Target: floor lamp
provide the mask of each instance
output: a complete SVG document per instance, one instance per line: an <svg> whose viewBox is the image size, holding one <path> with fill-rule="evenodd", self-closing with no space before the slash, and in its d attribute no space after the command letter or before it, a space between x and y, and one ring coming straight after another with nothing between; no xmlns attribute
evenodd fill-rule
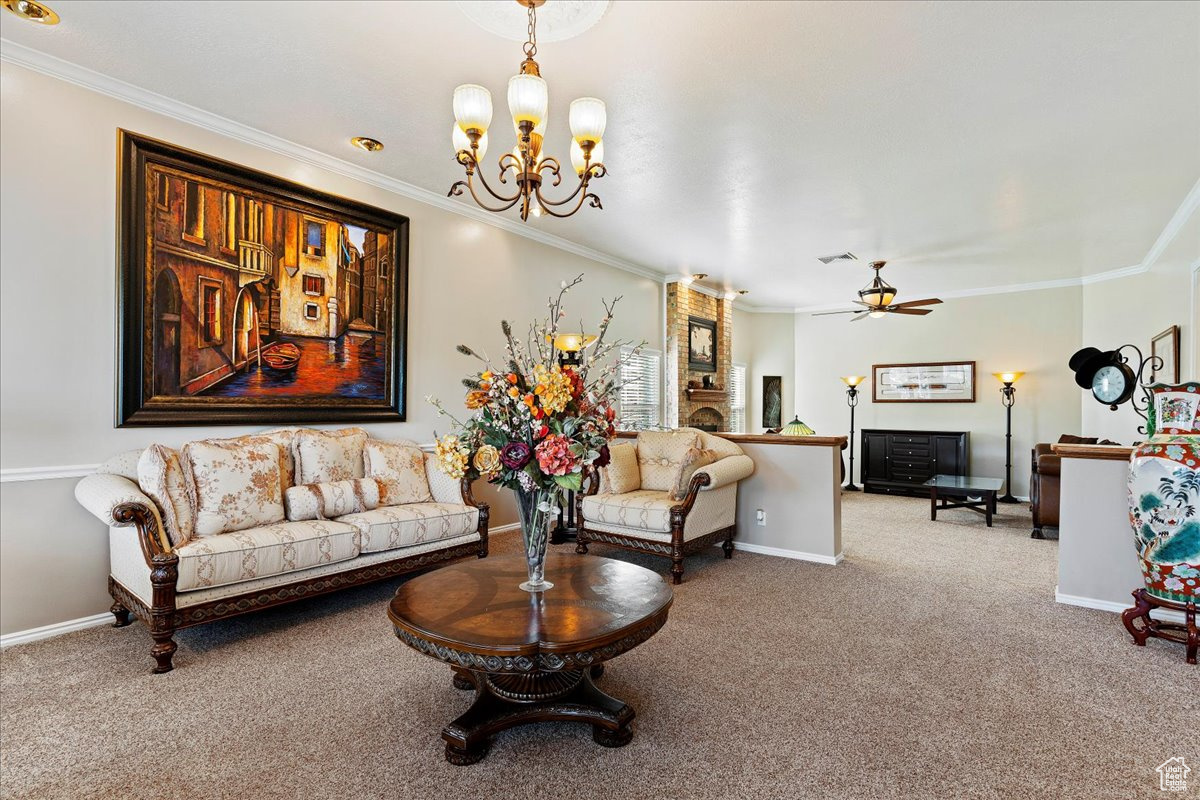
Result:
<svg viewBox="0 0 1200 800"><path fill-rule="evenodd" d="M1012 407L1015 402L1015 384L1024 373L1016 371L1009 372L997 372L992 374L1003 384L1001 389L1002 401L1006 409L1006 462L1005 495L997 498L997 502L1010 503L1021 502L1011 494L1012 478L1012 444L1011 421Z"/></svg>
<svg viewBox="0 0 1200 800"><path fill-rule="evenodd" d="M576 369L581 364L580 352L595 342L597 336L581 333L564 333L551 338L547 336L556 351L560 368L569 368ZM575 514L575 492L568 489L565 500L565 516L564 508L560 506L557 517L557 521L550 540L551 544L560 544L576 540L577 521Z"/></svg>
<svg viewBox="0 0 1200 800"><path fill-rule="evenodd" d="M849 459L849 466L847 474L848 483L842 488L846 491L860 491L859 487L854 484L854 433L855 429L854 416L854 410L858 402L858 387L866 376L844 376L840 379L847 385L846 396L847 403L850 409Z"/></svg>

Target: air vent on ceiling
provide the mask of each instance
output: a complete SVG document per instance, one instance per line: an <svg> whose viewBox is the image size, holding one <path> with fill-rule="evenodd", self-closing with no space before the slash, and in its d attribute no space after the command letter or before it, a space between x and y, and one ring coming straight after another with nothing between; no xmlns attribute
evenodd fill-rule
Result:
<svg viewBox="0 0 1200 800"><path fill-rule="evenodd" d="M818 260L827 265L836 261L848 260L852 261L858 259L855 255L849 252L845 252L839 254L829 255L817 258Z"/></svg>

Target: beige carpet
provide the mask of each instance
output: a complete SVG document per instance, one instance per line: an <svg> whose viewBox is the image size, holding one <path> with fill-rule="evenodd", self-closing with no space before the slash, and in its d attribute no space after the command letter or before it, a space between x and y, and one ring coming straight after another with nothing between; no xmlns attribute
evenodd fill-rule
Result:
<svg viewBox="0 0 1200 800"><path fill-rule="evenodd" d="M395 581L183 632L173 674L149 676L148 637L142 627L92 629L4 651L0 663L1 784L4 797L205 798L738 798L1159 797L1155 767L1170 757L1183 755L1194 769L1189 797L1200 794L1200 671L1184 664L1182 648L1155 641L1135 649L1114 615L1055 604L1056 542L1030 540L1025 507L1007 507L992 530L970 511L952 511L930 524L925 501L849 494L844 505L846 561L836 568L739 552L727 563L718 551L692 559L667 626L646 644L612 662L600 685L637 708L634 741L612 751L595 745L586 725L550 724L504 732L481 764L457 769L443 761L439 728L469 705L470 694L452 689L450 668L404 647L392 634L384 611ZM593 552L631 559L664 571L667 563L597 546ZM494 552L512 551L515 536L497 536Z"/></svg>

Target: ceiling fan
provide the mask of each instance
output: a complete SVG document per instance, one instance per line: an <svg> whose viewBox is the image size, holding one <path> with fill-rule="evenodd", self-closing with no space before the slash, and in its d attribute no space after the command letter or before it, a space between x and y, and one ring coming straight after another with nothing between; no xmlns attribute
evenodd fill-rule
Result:
<svg viewBox="0 0 1200 800"><path fill-rule="evenodd" d="M813 316L850 313L859 314L850 321L857 321L867 317L882 317L887 314L918 315L927 315L932 309L917 307L943 303L939 298L932 298L898 303L892 303L898 293L896 289L881 278L879 272L886 263L885 261L875 261L870 264L876 275L869 285L858 292L860 299L853 302L866 308L859 310L821 312Z"/></svg>

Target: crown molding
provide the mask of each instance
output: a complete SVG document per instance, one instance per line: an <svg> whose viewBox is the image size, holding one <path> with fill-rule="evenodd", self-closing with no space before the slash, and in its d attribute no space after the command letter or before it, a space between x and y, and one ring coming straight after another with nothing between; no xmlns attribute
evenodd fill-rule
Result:
<svg viewBox="0 0 1200 800"><path fill-rule="evenodd" d="M478 208L359 165L128 83L4 38L0 38L0 60L103 94L164 116L292 158L318 168L348 177L393 193L506 231L526 238L657 282L663 280L663 273L493 213Z"/></svg>
<svg viewBox="0 0 1200 800"><path fill-rule="evenodd" d="M1141 265L1147 270L1153 267L1161 255L1200 206L1200 180L1197 180L1169 222L1148 252Z"/></svg>

